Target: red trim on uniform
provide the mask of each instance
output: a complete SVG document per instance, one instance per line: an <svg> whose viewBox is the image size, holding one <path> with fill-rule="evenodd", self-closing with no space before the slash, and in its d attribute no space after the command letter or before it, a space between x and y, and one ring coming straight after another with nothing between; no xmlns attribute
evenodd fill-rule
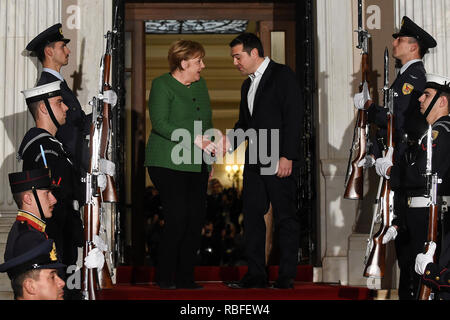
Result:
<svg viewBox="0 0 450 320"><path fill-rule="evenodd" d="M23 180L10 183L13 184L11 185L18 184L26 182L30 182L36 180L38 180L44 177L48 177L48 175L45 175L41 176L32 178L26 177L28 178L25 180ZM27 176L29 175L28 171L27 173Z"/></svg>

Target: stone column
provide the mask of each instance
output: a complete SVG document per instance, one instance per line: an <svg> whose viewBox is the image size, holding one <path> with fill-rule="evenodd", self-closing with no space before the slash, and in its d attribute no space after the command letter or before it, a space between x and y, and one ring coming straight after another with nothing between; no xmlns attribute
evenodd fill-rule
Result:
<svg viewBox="0 0 450 320"><path fill-rule="evenodd" d="M28 111L23 95L21 91L34 86L38 78L37 59L26 56L25 48L29 41L41 31L60 20L60 14L61 0L1 0L0 5L0 144L0 179L2 186L0 190L0 263L4 262L3 258L8 233L17 213L17 207L12 198L9 186L8 173L22 170L22 164L16 160L16 152L27 130L34 125L34 121ZM6 274L2 273L0 277L0 299L12 299L12 292L10 282Z"/></svg>
<svg viewBox="0 0 450 320"><path fill-rule="evenodd" d="M353 46L352 1L317 0L317 61L319 134L320 178L320 241L322 261L322 273L324 282L340 282L344 285L348 283L347 261L348 241L355 220L356 202L343 199L345 171L352 137L355 112L352 106L353 60Z"/></svg>
<svg viewBox="0 0 450 320"><path fill-rule="evenodd" d="M16 153L24 135L29 128L34 126L34 121L28 111L21 91L34 86L38 78L37 59L26 56L24 50L28 42L40 32L49 26L60 21L61 16L60 12L61 0L1 0L0 5L0 106L0 143L2 147L0 151L1 166L0 171L0 180L3 186L0 190L0 217L7 216L15 216L17 208L12 198L8 180L8 173L21 170L23 165L16 160Z"/></svg>

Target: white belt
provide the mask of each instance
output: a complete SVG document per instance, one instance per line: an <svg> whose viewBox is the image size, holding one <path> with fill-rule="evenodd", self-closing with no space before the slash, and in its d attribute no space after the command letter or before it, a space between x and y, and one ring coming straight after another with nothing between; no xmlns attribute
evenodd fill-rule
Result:
<svg viewBox="0 0 450 320"><path fill-rule="evenodd" d="M422 208L429 207L431 204L431 197L417 196L415 197L408 197L408 207L413 208ZM437 204L442 205L447 205L450 201L450 196L438 196L437 203Z"/></svg>

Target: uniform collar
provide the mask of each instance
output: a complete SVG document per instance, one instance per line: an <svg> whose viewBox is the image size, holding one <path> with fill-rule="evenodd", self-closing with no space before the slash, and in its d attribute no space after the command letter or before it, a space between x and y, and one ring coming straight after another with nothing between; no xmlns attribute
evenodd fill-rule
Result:
<svg viewBox="0 0 450 320"><path fill-rule="evenodd" d="M37 230L41 232L45 232L46 224L44 221L37 217L33 214L27 211L21 210L19 210L17 215L16 217L16 221L25 221L30 225Z"/></svg>
<svg viewBox="0 0 450 320"><path fill-rule="evenodd" d="M47 72L53 75L60 80L64 82L64 78L63 77L60 73L55 70L48 68L43 68L43 72Z"/></svg>
<svg viewBox="0 0 450 320"><path fill-rule="evenodd" d="M411 60L406 63L402 66L400 70L400 74L404 74L402 73L405 72L408 67L414 63L418 62L422 62L422 60L420 59L414 59L412 60Z"/></svg>

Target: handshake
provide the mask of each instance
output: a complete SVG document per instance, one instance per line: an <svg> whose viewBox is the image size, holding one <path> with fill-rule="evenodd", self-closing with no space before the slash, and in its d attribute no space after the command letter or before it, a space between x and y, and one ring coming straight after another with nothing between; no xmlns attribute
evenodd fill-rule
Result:
<svg viewBox="0 0 450 320"><path fill-rule="evenodd" d="M206 135L197 135L194 140L194 144L201 149L206 153L209 155L223 155L230 149L231 145L230 141L229 140L226 135L221 135L221 138L213 142L210 140L210 136Z"/></svg>

